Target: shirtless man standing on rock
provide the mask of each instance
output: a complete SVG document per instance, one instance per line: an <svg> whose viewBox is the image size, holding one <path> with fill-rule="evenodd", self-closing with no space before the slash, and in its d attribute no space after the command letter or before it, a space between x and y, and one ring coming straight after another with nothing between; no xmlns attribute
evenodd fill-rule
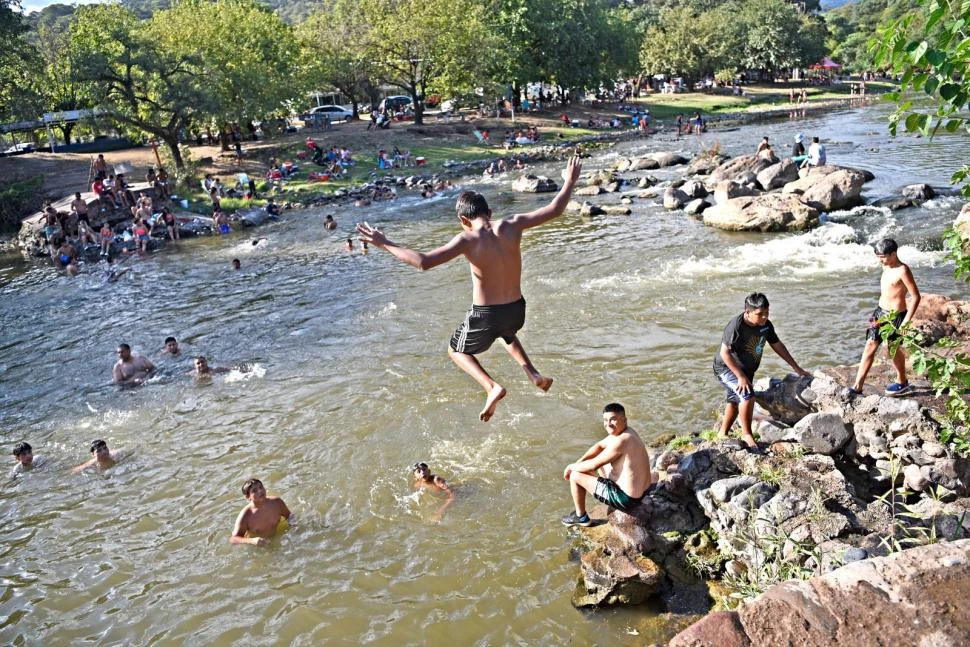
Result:
<svg viewBox="0 0 970 647"><path fill-rule="evenodd" d="M486 351L498 337L502 338L510 355L520 364L534 384L543 391L548 391L554 380L544 376L533 366L516 334L524 324L526 303L521 290L521 241L524 230L543 224L561 215L564 211L581 170L579 156L573 156L563 172L564 184L557 194L547 205L529 213L517 215L493 222L491 211L483 195L469 190L457 197L456 210L463 231L443 246L426 253L417 252L390 241L383 232L366 223L358 224L356 228L362 240L387 251L399 260L421 270L428 270L464 254L470 265L473 288L472 306L451 339L449 353L452 360L481 386L487 394L485 406L478 417L487 422L493 415L497 404L506 394L506 389L493 380L474 356Z"/></svg>
<svg viewBox="0 0 970 647"><path fill-rule="evenodd" d="M154 372L156 367L150 360L143 356L132 354L129 344L122 343L118 345L117 353L119 357L112 370L112 375L114 382L120 385L139 385Z"/></svg>
<svg viewBox="0 0 970 647"><path fill-rule="evenodd" d="M249 479L242 485L242 493L251 502L238 515L230 540L231 544L247 544L262 546L267 544L267 538L276 533L281 518L289 520L291 512L281 498L267 496L265 488L261 481L257 479Z"/></svg>
<svg viewBox="0 0 970 647"><path fill-rule="evenodd" d="M890 315L893 328L898 330L906 325L912 318L920 303L921 296L909 266L899 260L897 253L898 246L895 240L886 238L879 241L874 247L875 254L883 268L881 278L881 290L878 305L870 317L867 338L855 381L849 389L850 393L857 395L861 394L868 373L872 366L877 351L883 340L880 330L881 326ZM887 386L885 390L886 396L899 396L907 393L912 389L906 377L906 359L902 347L892 348L892 342L900 337L893 332L888 339L887 353L892 361L897 375L897 381ZM911 298L908 307L906 297L908 292Z"/></svg>
<svg viewBox="0 0 970 647"><path fill-rule="evenodd" d="M592 522L586 511L586 492L592 493L595 498L613 508L626 512L630 511L640 503L652 481L649 456L642 440L634 430L628 427L624 407L616 402L604 406L603 423L608 435L589 448L578 461L566 466L563 476L569 483L575 511L561 518L562 523L567 526L590 526Z"/></svg>

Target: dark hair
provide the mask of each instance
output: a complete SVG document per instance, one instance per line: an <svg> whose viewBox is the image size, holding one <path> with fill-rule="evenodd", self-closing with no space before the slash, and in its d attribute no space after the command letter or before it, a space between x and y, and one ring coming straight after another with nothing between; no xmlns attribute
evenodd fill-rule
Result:
<svg viewBox="0 0 970 647"><path fill-rule="evenodd" d="M81 197L80 191L75 193L75 198L78 199L82 198Z"/></svg>
<svg viewBox="0 0 970 647"><path fill-rule="evenodd" d="M107 448L107 443L101 439L97 439L92 442L90 448L90 453L95 453L102 447Z"/></svg>
<svg viewBox="0 0 970 647"><path fill-rule="evenodd" d="M814 143L818 143L819 141L819 137L816 136L812 138L812 140Z"/></svg>
<svg viewBox="0 0 970 647"><path fill-rule="evenodd" d="M251 491L254 486L258 484L259 485L265 487L259 479L251 478L244 482L242 486L242 492L245 497L248 498Z"/></svg>
<svg viewBox="0 0 970 647"><path fill-rule="evenodd" d="M613 402L615 403L610 403L604 406L603 413L612 413L620 415L625 416L625 408L621 404Z"/></svg>
<svg viewBox="0 0 970 647"><path fill-rule="evenodd" d="M238 258L234 258L233 260L232 258L231 264L235 265L237 264L241 265L241 263L239 259Z"/></svg>
<svg viewBox="0 0 970 647"><path fill-rule="evenodd" d="M414 472L420 470L418 469L425 470L429 470L427 463L423 462L417 462L411 466L411 471Z"/></svg>
<svg viewBox="0 0 970 647"><path fill-rule="evenodd" d="M456 211L458 215L469 219L473 219L477 217L487 217L489 213L489 208L486 199L479 193L472 191L465 191L460 194L456 202Z"/></svg>
<svg viewBox="0 0 970 647"><path fill-rule="evenodd" d="M119 348L124 349L130 351L131 349L130 345L129 345L126 343L120 343L118 346Z"/></svg>
<svg viewBox="0 0 970 647"><path fill-rule="evenodd" d="M761 293L754 292L745 297L744 308L745 312L761 309L765 309L769 308L769 303L767 297Z"/></svg>
<svg viewBox="0 0 970 647"><path fill-rule="evenodd" d="M874 246L874 250L877 255L888 255L897 252L898 246L894 239L884 238L877 242Z"/></svg>
<svg viewBox="0 0 970 647"><path fill-rule="evenodd" d="M18 457L24 454L32 453L32 448L30 444L26 442L21 442L14 447L12 453L13 456Z"/></svg>
<svg viewBox="0 0 970 647"><path fill-rule="evenodd" d="M171 336L170 336L165 339L164 343L167 344L170 342L175 342L177 341L175 337Z"/></svg>

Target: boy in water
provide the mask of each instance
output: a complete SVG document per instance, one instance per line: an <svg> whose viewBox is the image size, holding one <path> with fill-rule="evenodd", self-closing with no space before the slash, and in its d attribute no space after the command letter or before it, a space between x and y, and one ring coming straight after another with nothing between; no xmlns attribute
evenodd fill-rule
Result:
<svg viewBox="0 0 970 647"><path fill-rule="evenodd" d="M447 499L438 511L434 514L433 521L439 522L445 510L450 506L454 499L454 492L445 480L437 475L431 473L429 466L425 462L420 462L413 465L412 470L415 480L414 487L426 490L438 490L443 492L447 495Z"/></svg>
<svg viewBox="0 0 970 647"><path fill-rule="evenodd" d="M607 433L606 437L593 445L577 461L566 466L562 477L569 482L575 511L561 518L562 523L567 526L590 526L592 522L586 511L586 500L587 492L612 508L628 512L639 504L652 482L649 456L643 441L633 429L628 427L624 407L618 403L609 403L603 409L603 424Z"/></svg>
<svg viewBox="0 0 970 647"><path fill-rule="evenodd" d="M921 296L909 266L900 261L897 254L898 246L895 240L886 238L879 241L873 248L882 268L880 297L877 307L870 316L866 342L855 381L848 391L853 394L861 394L868 373L871 368L877 351L883 340L880 334L880 319L892 314L891 324L898 330L910 322L920 303ZM902 395L910 391L911 387L906 378L905 354L900 346L892 353L889 345L886 351L893 363L897 376L897 381L887 386L885 390L886 395L893 396ZM889 338L890 343L900 337L894 332ZM907 292L911 298L908 309L906 298Z"/></svg>
<svg viewBox="0 0 970 647"><path fill-rule="evenodd" d="M754 375L760 364L765 342L801 377L811 376L799 366L779 339L769 319L769 304L765 294L753 293L746 297L743 313L733 318L724 329L719 352L714 358L713 367L715 375L727 392L725 411L718 438L728 438L731 429L740 412L742 439L751 450L757 450L757 444L753 436L751 424L753 416L754 404L752 386Z"/></svg>
<svg viewBox="0 0 970 647"><path fill-rule="evenodd" d="M483 196L473 191L465 191L457 198L456 211L463 230L443 246L426 253L417 252L392 242L379 230L366 223L358 224L356 228L363 240L388 251L399 260L421 270L431 269L463 254L469 262L473 284L472 306L450 341L449 355L456 364L474 379L487 392L485 406L479 416L481 421L488 421L494 413L496 405L506 394L506 390L489 376L474 355L485 352L498 337L502 338L510 355L521 365L533 383L545 392L551 387L553 380L540 374L530 361L516 334L524 323L526 303L521 293L521 239L524 230L543 224L563 214L581 170L579 156L572 156L563 172L564 184L549 204L537 210L492 222L492 212Z"/></svg>
<svg viewBox="0 0 970 647"><path fill-rule="evenodd" d="M289 520L291 512L281 498L268 496L262 482L257 479L249 479L242 485L242 494L251 502L238 515L230 540L231 544L247 544L262 546L267 544L267 538L272 536L276 531L281 518Z"/></svg>
<svg viewBox="0 0 970 647"><path fill-rule="evenodd" d="M35 458L32 452L32 448L30 444L26 442L21 442L13 448L12 453L15 459L16 463L14 470L14 474L31 469L34 466L40 464L40 457Z"/></svg>
<svg viewBox="0 0 970 647"><path fill-rule="evenodd" d="M112 467L116 462L116 457L112 455L105 441L100 439L91 442L90 452L93 457L88 461L76 467L72 471L74 474L79 473L87 469L96 467L103 470Z"/></svg>

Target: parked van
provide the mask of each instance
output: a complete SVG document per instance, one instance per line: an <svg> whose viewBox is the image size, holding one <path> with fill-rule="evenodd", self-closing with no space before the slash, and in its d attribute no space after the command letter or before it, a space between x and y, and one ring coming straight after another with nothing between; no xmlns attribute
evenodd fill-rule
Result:
<svg viewBox="0 0 970 647"><path fill-rule="evenodd" d="M412 101L411 96L401 95L397 95L384 98L379 105L379 110L385 110L391 114L402 111L409 112L413 110Z"/></svg>

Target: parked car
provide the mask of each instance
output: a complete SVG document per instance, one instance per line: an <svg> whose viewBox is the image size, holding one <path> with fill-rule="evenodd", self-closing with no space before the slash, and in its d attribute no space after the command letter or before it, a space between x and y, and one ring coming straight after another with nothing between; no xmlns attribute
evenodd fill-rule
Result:
<svg viewBox="0 0 970 647"><path fill-rule="evenodd" d="M325 105L314 107L302 114L300 118L304 121L309 121L319 119L323 119L329 116L332 122L349 120L353 118L353 112L343 107L336 105Z"/></svg>
<svg viewBox="0 0 970 647"><path fill-rule="evenodd" d="M11 146L2 152L3 155L8 156L23 154L32 152L34 151L34 147L32 143L22 143Z"/></svg>
<svg viewBox="0 0 970 647"><path fill-rule="evenodd" d="M407 113L413 111L412 100L410 96L402 95L398 95L396 96L390 96L383 99L379 106L379 110L385 110L389 113L393 114L397 112L403 112Z"/></svg>

